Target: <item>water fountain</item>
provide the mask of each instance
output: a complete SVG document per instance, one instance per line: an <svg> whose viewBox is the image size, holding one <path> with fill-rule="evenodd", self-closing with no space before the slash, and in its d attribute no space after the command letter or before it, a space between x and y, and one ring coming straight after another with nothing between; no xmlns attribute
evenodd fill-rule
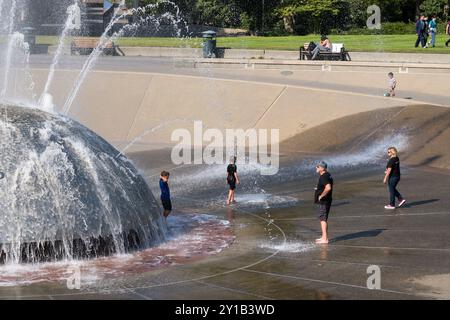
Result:
<svg viewBox="0 0 450 320"><path fill-rule="evenodd" d="M145 181L130 161L102 138L82 125L54 111L51 93L51 85L55 68L61 55L64 39L68 33L67 22L44 90L37 100L33 92L34 84L27 72L29 51L16 21L16 12L21 0L14 0L10 2L0 1L1 26L0 30L5 48L0 65L0 139L1 143L0 170L0 213L0 263L12 263L46 261L61 259L87 258L116 253L152 246L165 240L167 228L160 214L159 206ZM71 10L67 21L72 20Z"/></svg>
<svg viewBox="0 0 450 320"><path fill-rule="evenodd" d="M3 260L15 262L59 258L88 257L117 252L122 253L131 248L147 247L164 240L165 229L156 201L142 178L130 162L124 157L116 157L118 151L93 132L72 120L35 109L13 106L3 105L0 112L1 117L2 155L0 165L2 169L0 209L3 215L0 221L0 239Z"/></svg>

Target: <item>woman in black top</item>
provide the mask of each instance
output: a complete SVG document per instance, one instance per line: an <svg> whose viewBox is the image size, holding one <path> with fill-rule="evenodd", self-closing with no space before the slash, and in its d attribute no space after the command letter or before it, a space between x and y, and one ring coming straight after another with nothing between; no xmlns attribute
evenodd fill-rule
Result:
<svg viewBox="0 0 450 320"><path fill-rule="evenodd" d="M399 202L398 208L404 205L406 201L399 192L396 188L400 180L401 175L400 168L400 162L397 149L394 146L388 149L389 160L386 167L384 180L384 184L388 183L388 187L390 195L390 204L385 206L385 209L395 209L395 199L398 198Z"/></svg>
<svg viewBox="0 0 450 320"><path fill-rule="evenodd" d="M239 179L237 174L236 157L232 156L230 160L230 163L227 168L227 182L229 185L229 192L227 201L227 205L228 205L235 202L234 198L235 194L236 184L240 184Z"/></svg>

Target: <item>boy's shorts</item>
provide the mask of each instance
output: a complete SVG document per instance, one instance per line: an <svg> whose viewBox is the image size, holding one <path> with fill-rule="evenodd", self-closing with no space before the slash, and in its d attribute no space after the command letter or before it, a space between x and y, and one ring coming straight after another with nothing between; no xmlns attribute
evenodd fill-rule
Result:
<svg viewBox="0 0 450 320"><path fill-rule="evenodd" d="M168 200L162 199L162 204L165 211L172 211L172 204L170 199Z"/></svg>
<svg viewBox="0 0 450 320"><path fill-rule="evenodd" d="M320 222L321 221L323 221L327 222L331 206L331 202L327 202L325 203L321 203L317 204L317 208Z"/></svg>

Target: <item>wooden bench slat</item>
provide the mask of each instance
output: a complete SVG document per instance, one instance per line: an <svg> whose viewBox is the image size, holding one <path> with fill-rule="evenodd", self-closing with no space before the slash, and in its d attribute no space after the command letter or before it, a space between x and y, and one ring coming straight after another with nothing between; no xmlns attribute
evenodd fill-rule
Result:
<svg viewBox="0 0 450 320"><path fill-rule="evenodd" d="M84 53L86 49L96 49L100 42L100 38L77 37L76 37L72 39L71 46L71 52L72 54L77 52L79 53L83 52L81 51L82 49ZM107 42L102 45L102 49L104 49L109 50L106 52L110 52L113 54L115 53L110 50L115 50L115 45L113 41L109 40Z"/></svg>
<svg viewBox="0 0 450 320"><path fill-rule="evenodd" d="M100 41L100 39L94 38L74 38L72 42L72 44L76 47L86 47L93 48L97 47ZM104 47L110 47L114 46L114 42L112 41L107 41Z"/></svg>

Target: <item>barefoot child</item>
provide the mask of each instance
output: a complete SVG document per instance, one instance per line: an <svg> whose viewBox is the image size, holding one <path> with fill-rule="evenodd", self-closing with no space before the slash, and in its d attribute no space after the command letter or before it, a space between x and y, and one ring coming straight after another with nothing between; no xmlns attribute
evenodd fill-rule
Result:
<svg viewBox="0 0 450 320"><path fill-rule="evenodd" d="M235 202L234 198L235 194L236 184L240 183L237 173L236 158L234 155L230 160L230 163L227 168L227 182L229 185L229 192L227 201L227 205L231 205L230 204Z"/></svg>
<svg viewBox="0 0 450 320"><path fill-rule="evenodd" d="M388 75L389 81L389 92L387 93L386 94L387 97L395 97L396 93L395 94L395 90L397 83L396 78L395 80L394 75L391 71Z"/></svg>
<svg viewBox="0 0 450 320"><path fill-rule="evenodd" d="M164 210L164 216L166 219L171 212L172 210L172 207L170 195L170 191L169 187L168 182L170 176L170 172L162 171L161 174L159 184L161 191L161 199Z"/></svg>

